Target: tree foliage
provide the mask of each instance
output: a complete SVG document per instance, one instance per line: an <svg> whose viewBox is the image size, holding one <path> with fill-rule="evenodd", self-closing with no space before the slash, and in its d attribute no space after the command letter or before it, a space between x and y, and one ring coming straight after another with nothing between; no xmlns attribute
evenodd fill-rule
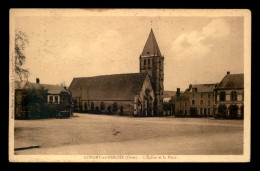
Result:
<svg viewBox="0 0 260 171"><path fill-rule="evenodd" d="M36 104L34 103L42 104L47 102L47 99L48 89L44 89L44 87L39 87L39 89L31 88L33 89L28 89L26 90L28 94L28 105L31 105L29 106Z"/></svg>
<svg viewBox="0 0 260 171"><path fill-rule="evenodd" d="M28 38L28 37L25 32L20 31L16 31L15 34L15 69L16 79L20 81L21 81L28 78L29 74L29 71L26 69L22 68L26 60L26 55L25 57L24 52L26 45L27 44L29 43Z"/></svg>

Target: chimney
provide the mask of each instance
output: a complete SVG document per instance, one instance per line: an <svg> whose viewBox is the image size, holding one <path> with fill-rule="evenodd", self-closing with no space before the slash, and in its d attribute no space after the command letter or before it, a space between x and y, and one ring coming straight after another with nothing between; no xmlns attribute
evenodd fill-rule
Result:
<svg viewBox="0 0 260 171"><path fill-rule="evenodd" d="M36 83L39 84L40 83L40 79L38 78L36 78Z"/></svg>
<svg viewBox="0 0 260 171"><path fill-rule="evenodd" d="M176 97L180 97L180 88L177 88Z"/></svg>
<svg viewBox="0 0 260 171"><path fill-rule="evenodd" d="M190 90L192 88L192 84L190 84L189 87Z"/></svg>
<svg viewBox="0 0 260 171"><path fill-rule="evenodd" d="M231 74L230 73L230 71L227 71L227 75Z"/></svg>

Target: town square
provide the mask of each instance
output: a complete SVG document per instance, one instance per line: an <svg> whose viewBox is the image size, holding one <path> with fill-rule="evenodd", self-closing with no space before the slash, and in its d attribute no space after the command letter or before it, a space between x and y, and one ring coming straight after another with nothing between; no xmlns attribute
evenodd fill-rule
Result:
<svg viewBox="0 0 260 171"><path fill-rule="evenodd" d="M97 10L61 10L47 11L43 10L37 16L29 10L12 10L12 20L15 24L10 32L11 45L10 66L11 93L10 138L10 149L13 156L28 161L28 156L44 157L49 161L52 156L61 155L56 161L63 161L62 156L81 156L88 161L103 161L97 156L112 155L108 159L115 160L140 161L157 160L156 155L163 155L164 162L178 160L178 156L190 156L180 161L206 160L225 161L232 155L235 161L248 160L249 155L250 129L250 75L249 68L250 56L248 52L249 32L245 32L251 14L247 10L233 11L232 16L216 14L198 10L197 16L188 15L182 11L162 10L151 10L159 13L147 13L149 10L125 10L126 13L119 15L117 10L106 11L101 12ZM64 159L64 161L77 161L76 157L70 160ZM198 158L202 156L209 158ZM137 156L142 155L142 159Z"/></svg>
<svg viewBox="0 0 260 171"><path fill-rule="evenodd" d="M15 154L22 155L92 155L94 154L101 155L158 155L162 154L173 155L238 155L243 153L243 120L216 120L212 118L184 118L162 117L137 118L135 117L124 117L111 115L81 114L76 113L68 119L17 120L15 127Z"/></svg>

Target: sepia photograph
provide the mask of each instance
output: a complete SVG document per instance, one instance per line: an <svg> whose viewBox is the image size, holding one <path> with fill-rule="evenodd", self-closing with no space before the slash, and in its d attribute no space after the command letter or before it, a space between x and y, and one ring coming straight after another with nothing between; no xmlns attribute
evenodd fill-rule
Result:
<svg viewBox="0 0 260 171"><path fill-rule="evenodd" d="M246 9L105 9L10 9L9 54L9 162L16 162L246 162L250 162L251 100L251 11Z"/></svg>

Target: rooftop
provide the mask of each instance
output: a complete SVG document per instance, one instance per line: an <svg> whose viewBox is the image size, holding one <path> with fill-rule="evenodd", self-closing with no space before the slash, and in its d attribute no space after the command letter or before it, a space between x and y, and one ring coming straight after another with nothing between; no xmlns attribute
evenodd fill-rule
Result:
<svg viewBox="0 0 260 171"><path fill-rule="evenodd" d="M244 87L244 74L227 74L222 80L216 88L217 89L243 89Z"/></svg>
<svg viewBox="0 0 260 171"><path fill-rule="evenodd" d="M80 97L85 100L134 100L134 95L135 95L139 94L142 88L144 82L147 75L146 73L131 73L129 74L123 74L107 75L91 77L86 77L74 78L69 88L71 92L73 97Z"/></svg>
<svg viewBox="0 0 260 171"><path fill-rule="evenodd" d="M151 31L145 45L142 53L141 56L162 56L158 45L152 29L151 30Z"/></svg>

